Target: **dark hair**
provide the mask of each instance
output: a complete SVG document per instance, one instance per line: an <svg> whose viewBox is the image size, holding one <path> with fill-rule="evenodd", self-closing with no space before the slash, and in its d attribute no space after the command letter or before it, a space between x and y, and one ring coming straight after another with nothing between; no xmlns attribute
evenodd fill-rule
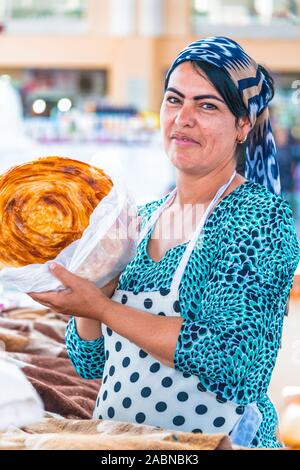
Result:
<svg viewBox="0 0 300 470"><path fill-rule="evenodd" d="M194 60L190 62L197 72L200 68L205 73L209 80L220 94L231 112L237 119L248 115L248 112L245 106L238 90L229 75L225 70L207 62L199 60L200 61ZM236 155L237 163L236 169L238 173L242 174L244 177L245 169L246 143L237 145ZM262 66L258 64L258 69L263 73L270 88L271 94L270 100L274 97L274 82L268 71ZM165 90L168 85L168 80L165 84Z"/></svg>

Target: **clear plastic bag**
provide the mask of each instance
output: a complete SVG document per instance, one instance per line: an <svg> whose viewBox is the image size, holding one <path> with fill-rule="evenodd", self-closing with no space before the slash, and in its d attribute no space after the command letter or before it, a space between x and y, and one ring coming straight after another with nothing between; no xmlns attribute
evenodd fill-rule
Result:
<svg viewBox="0 0 300 470"><path fill-rule="evenodd" d="M137 207L133 198L124 184L120 181L114 180L114 185L108 195L101 200L91 215L89 225L83 233L81 238L72 243L60 252L56 258L43 264L32 264L17 268L6 268L0 271L0 279L6 283L24 293L33 292L40 292L54 290L59 290L64 288L58 280L50 273L48 265L54 261L62 265L72 272L86 279L95 282L98 287L102 287L123 271L125 267L132 259L136 253L139 232Z"/></svg>

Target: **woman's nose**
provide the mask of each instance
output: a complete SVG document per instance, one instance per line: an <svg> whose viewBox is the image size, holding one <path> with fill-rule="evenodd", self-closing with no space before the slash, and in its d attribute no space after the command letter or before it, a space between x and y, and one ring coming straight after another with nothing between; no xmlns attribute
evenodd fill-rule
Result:
<svg viewBox="0 0 300 470"><path fill-rule="evenodd" d="M182 106L178 111L175 119L175 123L179 126L183 127L186 126L193 127L195 123L195 119L194 112L192 107L188 105L182 105Z"/></svg>

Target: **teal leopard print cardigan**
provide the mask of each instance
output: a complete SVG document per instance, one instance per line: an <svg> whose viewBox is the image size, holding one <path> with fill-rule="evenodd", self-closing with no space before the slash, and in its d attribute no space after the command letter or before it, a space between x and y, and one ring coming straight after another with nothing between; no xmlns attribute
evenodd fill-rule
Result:
<svg viewBox="0 0 300 470"><path fill-rule="evenodd" d="M201 388L215 393L218 400L235 400L241 408L251 402L256 402L263 416L263 421L250 447L281 447L275 435L278 422L277 413L267 394L269 384L280 346L285 308L300 255L291 209L288 203L259 184L246 181L220 201L206 222L202 247L197 246L191 256L181 282L179 289L181 315L184 319L177 343L174 359L175 368L185 374L196 374ZM117 288L135 292L169 289L176 268L187 244L183 243L168 250L159 262L154 262L148 255L146 248L152 229L139 247L136 256L127 266L120 278ZM66 337L67 351L79 375L89 379L102 377L105 360L109 353L105 348L103 337L92 341L84 341L77 334L73 317L67 326ZM143 226L152 214L165 200L167 196L159 200L138 207Z"/></svg>

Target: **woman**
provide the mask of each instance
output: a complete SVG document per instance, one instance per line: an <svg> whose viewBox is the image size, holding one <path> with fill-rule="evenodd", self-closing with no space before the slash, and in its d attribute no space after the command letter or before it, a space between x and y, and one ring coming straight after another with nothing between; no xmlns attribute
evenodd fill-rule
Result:
<svg viewBox="0 0 300 470"><path fill-rule="evenodd" d="M74 315L68 325L66 337L68 353L79 374L87 378L103 378L93 417L148 424L181 431L230 434L233 442L252 447L281 447L276 435L277 414L267 394L268 387L280 344L284 311L300 255L290 207L280 196L280 184L275 147L268 115L268 103L273 95L272 81L267 72L245 53L239 45L230 39L220 37L201 40L190 45L179 54L166 76L165 93L161 109L161 124L165 150L176 171L176 188L164 198L139 207L142 224L139 247L135 257L120 276L102 289L70 273L58 265L53 266L52 272L68 289L62 292L33 294L34 299L61 312ZM246 178L236 172L238 147L246 141ZM163 237L161 233L173 227L182 227L185 235ZM187 206L193 217L181 219Z"/></svg>

